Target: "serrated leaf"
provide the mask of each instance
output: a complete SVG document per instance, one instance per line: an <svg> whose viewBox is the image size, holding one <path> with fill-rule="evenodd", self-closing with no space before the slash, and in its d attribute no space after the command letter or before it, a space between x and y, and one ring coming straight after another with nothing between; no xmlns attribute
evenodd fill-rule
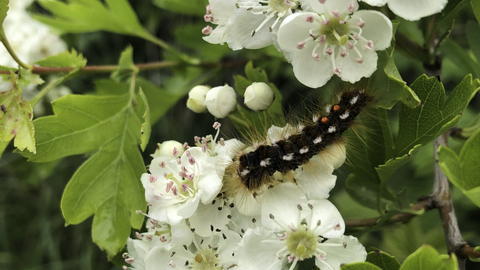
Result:
<svg viewBox="0 0 480 270"><path fill-rule="evenodd" d="M67 51L60 53L56 55L50 56L46 58L36 62L37 65L44 67L61 67L80 68L84 67L87 63L87 61L83 56L82 54L78 54L76 50L74 49L73 48L71 52Z"/></svg>
<svg viewBox="0 0 480 270"><path fill-rule="evenodd" d="M411 204L408 198L407 191L406 187L397 194L394 201L386 205L386 210L384 214L378 219L375 225L377 227L381 226L384 223L390 220L394 216L401 213L409 213L417 215L422 215L425 211L424 209L419 210L415 210L411 208Z"/></svg>
<svg viewBox="0 0 480 270"><path fill-rule="evenodd" d="M405 260L399 270L458 270L457 260L454 254L451 254L451 256L445 255L440 255L432 246L424 245L405 259Z"/></svg>
<svg viewBox="0 0 480 270"><path fill-rule="evenodd" d="M384 51L377 52L378 56L377 69L368 80L368 89L374 94L376 101L375 106L378 107L388 109L392 108L399 100L405 105L409 107L415 107L419 105L420 101L417 96L410 87L408 87L401 77L399 72L394 62L393 51L393 45L390 48Z"/></svg>
<svg viewBox="0 0 480 270"><path fill-rule="evenodd" d="M342 265L340 269L343 270L382 270L382 268L380 268L377 266L371 263L367 262L358 262L354 263L350 263L345 265Z"/></svg>
<svg viewBox="0 0 480 270"><path fill-rule="evenodd" d="M9 8L8 3L9 5L9 0L0 0L0 25L3 25L4 19L6 18Z"/></svg>
<svg viewBox="0 0 480 270"><path fill-rule="evenodd" d="M106 0L104 5L102 1L96 0L68 0L68 3L52 0L39 0L40 5L47 10L51 12L54 16L40 15L33 16L39 21L56 28L65 33L80 33L98 31L102 30L117 33L142 37L151 36L140 23L134 11L126 0Z"/></svg>
<svg viewBox="0 0 480 270"><path fill-rule="evenodd" d="M138 72L138 68L135 65L133 61L133 48L129 45L122 53L119 60L119 64L118 69L113 72L111 76L112 79L116 81L121 81L125 79L126 77L130 77L132 73L137 72Z"/></svg>
<svg viewBox="0 0 480 270"><path fill-rule="evenodd" d="M424 145L433 140L446 130L450 128L455 124L458 117L478 90L480 84L478 80L472 81L472 75L467 75L457 87L456 87L445 101L445 91L442 84L435 78L429 78L425 75L421 75L411 86L422 101L422 105L416 108L408 108L403 105L400 106L399 121L399 130L397 140L395 144L395 150L396 156L404 155L409 152L412 147L418 144Z"/></svg>
<svg viewBox="0 0 480 270"><path fill-rule="evenodd" d="M179 0L154 0L154 4L163 9L176 13L185 14L201 16L205 15L205 9L208 4L208 0L191 0L187 1Z"/></svg>
<svg viewBox="0 0 480 270"><path fill-rule="evenodd" d="M17 149L22 150L26 149L32 153L36 153L35 136L35 130L32 122L33 116L33 109L29 102L23 100L21 91L17 88L13 72L11 75L11 81L13 85L12 89L4 92L0 92L0 141L8 142L14 138L14 145Z"/></svg>
<svg viewBox="0 0 480 270"><path fill-rule="evenodd" d="M345 184L345 188L350 197L362 205L374 209L378 209L378 203L379 183L374 182L369 180L365 178L361 178L355 174L351 173L348 177ZM380 208L385 209L387 205L393 201L396 198L385 190L383 190L382 195L380 199Z"/></svg>
<svg viewBox="0 0 480 270"><path fill-rule="evenodd" d="M142 151L144 151L149 141L149 140L151 133L151 122L150 111L148 102L147 98L142 90L142 88L139 88L139 95L140 99L138 103L137 110L137 112L138 116L143 118L144 120L141 127L141 138L140 136L141 143L141 147Z"/></svg>
<svg viewBox="0 0 480 270"><path fill-rule="evenodd" d="M40 76L39 74L34 74L29 70L24 69L20 69L20 71L18 79L18 85L28 85L32 84L36 85L40 85L44 83L44 81Z"/></svg>
<svg viewBox="0 0 480 270"><path fill-rule="evenodd" d="M76 172L68 184L62 197L61 208L67 224L78 224L94 214L92 233L94 241L111 256L115 255L125 244L130 232L130 227L141 228L143 217L135 214L135 210L146 210L143 187L138 179L145 170L142 158L138 150L138 146L142 121L137 115L131 95L131 93L117 96L83 96L71 95L58 99L52 103L55 115L36 119L35 124L37 129L36 138L38 143L38 155L22 152L30 161L45 162L58 159L66 156L96 151Z"/></svg>
<svg viewBox="0 0 480 270"><path fill-rule="evenodd" d="M368 253L366 261L367 262L371 263L379 267L383 270L397 270L400 268L400 264L396 258L382 251L378 250L377 251L373 251Z"/></svg>
<svg viewBox="0 0 480 270"><path fill-rule="evenodd" d="M459 156L451 149L444 146L439 147L437 159L440 167L449 180L458 188L473 202L480 208L480 178L478 177L478 173L480 166L479 162L480 158L480 130L478 130L466 141L460 152Z"/></svg>

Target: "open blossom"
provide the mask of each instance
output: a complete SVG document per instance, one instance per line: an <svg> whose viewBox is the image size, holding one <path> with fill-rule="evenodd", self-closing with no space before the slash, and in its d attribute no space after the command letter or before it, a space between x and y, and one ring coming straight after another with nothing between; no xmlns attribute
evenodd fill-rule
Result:
<svg viewBox="0 0 480 270"><path fill-rule="evenodd" d="M199 203L208 204L216 197L222 186L222 180L215 172L216 157L211 157L209 153L200 147L191 147L179 158L160 156L152 160L150 167L151 174L143 174L141 178L142 183L145 189L146 200L150 204L149 211L149 216L154 219L174 225L179 223L183 219L187 218L193 215L197 208Z"/></svg>
<svg viewBox="0 0 480 270"><path fill-rule="evenodd" d="M376 70L378 57L375 50L382 50L389 47L392 37L392 25L390 20L380 12L365 10L357 11L358 7L356 0L321 0L307 0L302 6L305 10L314 11L294 14L285 19L278 32L278 42L281 49L289 54L295 75L299 81L307 86L314 88L322 86L335 74L345 81L352 83L359 81L363 77L369 77Z"/></svg>
<svg viewBox="0 0 480 270"><path fill-rule="evenodd" d="M229 23L231 24L227 41L230 48L234 50L239 50L243 48L252 49L258 49L272 45L275 41L275 35L280 25L285 18L295 12L299 6L297 1L283 0L270 0L266 1L250 0L239 0L236 6L237 8L231 18Z"/></svg>
<svg viewBox="0 0 480 270"><path fill-rule="evenodd" d="M382 6L388 3L388 6L395 14L408 20L415 21L427 16L429 16L439 12L443 10L449 0L360 0L366 3L373 6Z"/></svg>
<svg viewBox="0 0 480 270"><path fill-rule="evenodd" d="M298 261L315 257L316 266L322 269L340 269L341 264L353 262L364 261L367 254L364 248L354 236L344 236L345 224L338 210L328 200L307 200L300 190L296 189L292 183L286 183L272 188L272 192L265 196L262 211L262 226L247 230L242 241L239 257L239 269L267 269L271 270L282 269L286 262L292 263L289 269L294 269Z"/></svg>

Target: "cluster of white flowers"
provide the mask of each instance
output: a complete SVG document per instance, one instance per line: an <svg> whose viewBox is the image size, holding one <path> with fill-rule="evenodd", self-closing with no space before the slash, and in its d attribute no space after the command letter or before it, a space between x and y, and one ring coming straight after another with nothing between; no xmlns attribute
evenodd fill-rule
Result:
<svg viewBox="0 0 480 270"><path fill-rule="evenodd" d="M224 118L234 111L237 104L237 97L234 89L227 84L212 88L202 85L196 86L190 90L188 95L187 106L189 109L197 113L202 113L208 110L208 112L217 118ZM244 104L249 108L255 111L262 111L267 109L272 103L274 99L274 94L270 86L263 82L256 82L246 88Z"/></svg>
<svg viewBox="0 0 480 270"><path fill-rule="evenodd" d="M278 270L286 268L293 269L299 261L312 258L320 269L340 269L341 264L366 260L366 250L355 237L344 235L345 224L337 208L326 199L336 180L332 172L345 161L345 149L343 145L335 145L313 158L310 165L297 169L294 173L296 183L286 181L275 185L260 196L254 207L260 211L248 214L238 207L236 199L227 197L222 193L223 177L226 168L236 152L243 144L237 140L218 140L220 124L214 123L217 133L214 139L211 135L202 138L196 137L196 146L192 147L172 141L164 142L153 155L153 159L149 167L149 173L142 175L141 180L145 188L145 194L149 207L148 214L139 212L148 216L147 226L148 232L138 233L136 239L128 239L128 253L124 254L125 261L130 265L123 269L151 270L174 269L197 269ZM271 127L267 140L274 140L285 128Z"/></svg>
<svg viewBox="0 0 480 270"><path fill-rule="evenodd" d="M218 26L214 29L210 26L205 27L202 32L207 35L203 40L215 44L222 44L226 42L232 50L249 49L259 49L273 44L292 64L295 75L300 82L307 86L314 88L323 86L335 74L345 81L354 83L365 77L370 77L377 67L377 51L386 49L390 44L392 37L392 22L380 12L367 10L358 10L359 6L357 0L210 0L204 20ZM413 20L439 12L444 8L448 0L361 0L371 5L380 6L388 3L389 7L397 14L408 19Z"/></svg>

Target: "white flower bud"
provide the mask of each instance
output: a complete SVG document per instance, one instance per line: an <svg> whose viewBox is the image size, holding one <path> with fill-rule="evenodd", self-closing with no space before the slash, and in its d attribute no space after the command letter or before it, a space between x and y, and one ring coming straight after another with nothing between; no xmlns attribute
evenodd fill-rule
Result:
<svg viewBox="0 0 480 270"><path fill-rule="evenodd" d="M207 93L210 89L211 88L206 86L200 85L198 85L191 89L188 95L189 97L187 101L187 107L194 112L199 113L206 111L205 100L206 95Z"/></svg>
<svg viewBox="0 0 480 270"><path fill-rule="evenodd" d="M150 155L154 158L162 156L173 157L179 157L183 154L185 150L183 146L184 145L179 142L174 140L169 140L171 141L166 141L162 143L158 143L158 146L154 154Z"/></svg>
<svg viewBox="0 0 480 270"><path fill-rule="evenodd" d="M206 95L205 104L209 112L214 116L218 118L223 118L225 117L234 110L237 103L237 99L235 91L232 87L226 85L212 88Z"/></svg>
<svg viewBox="0 0 480 270"><path fill-rule="evenodd" d="M247 107L255 111L261 111L265 110L270 107L274 99L274 94L272 90L269 85L263 82L254 82L252 85L248 86L245 92L245 96L244 103Z"/></svg>

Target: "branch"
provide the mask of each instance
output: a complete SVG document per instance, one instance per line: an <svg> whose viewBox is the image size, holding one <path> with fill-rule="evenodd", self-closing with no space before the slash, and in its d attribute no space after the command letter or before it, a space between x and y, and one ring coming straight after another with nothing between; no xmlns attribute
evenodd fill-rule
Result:
<svg viewBox="0 0 480 270"><path fill-rule="evenodd" d="M352 220L345 220L346 227L371 227L376 225L381 216L377 217L364 219ZM416 214L408 213L400 213L390 218L386 223L392 224L395 223L400 222L404 223L409 222L412 218L417 216ZM430 210L434 208L431 202L430 198L427 198L412 206L412 210L418 211L423 209L426 211Z"/></svg>

